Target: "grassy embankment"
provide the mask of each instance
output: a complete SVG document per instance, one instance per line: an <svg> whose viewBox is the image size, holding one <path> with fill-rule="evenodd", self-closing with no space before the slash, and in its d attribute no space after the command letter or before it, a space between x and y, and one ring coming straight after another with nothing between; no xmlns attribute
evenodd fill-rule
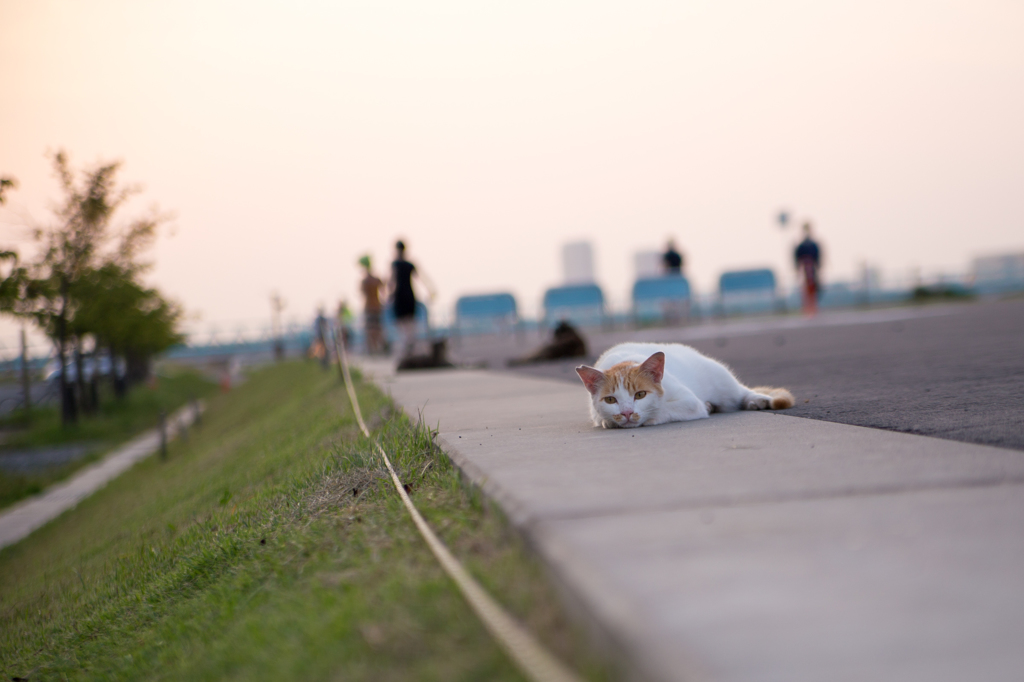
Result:
<svg viewBox="0 0 1024 682"><path fill-rule="evenodd" d="M312 365L288 364L263 370L235 392L212 399L203 425L185 442L173 442L168 462L147 459L74 510L0 555L0 671L8 679L249 679L444 680L521 679L430 555L357 425L337 377ZM604 671L582 661L579 647L539 569L495 510L462 484L457 471L433 445L429 433L392 412L386 398L371 384L358 383L361 406L428 521L485 586L564 659L586 667L590 678L604 677Z"/></svg>
<svg viewBox="0 0 1024 682"><path fill-rule="evenodd" d="M0 508L39 492L49 485L65 478L79 468L99 458L107 452L138 434L157 425L161 409L169 414L193 398L202 398L212 393L217 386L195 372L169 369L165 376L160 376L154 386L141 385L133 388L123 400L116 400L107 386L102 387L100 407L94 414L81 416L76 427L62 427L58 406L35 407L28 420L20 410L0 418L0 431L3 435L2 450L7 451L82 443L89 447L86 455L72 462L31 472L19 473L0 471Z"/></svg>

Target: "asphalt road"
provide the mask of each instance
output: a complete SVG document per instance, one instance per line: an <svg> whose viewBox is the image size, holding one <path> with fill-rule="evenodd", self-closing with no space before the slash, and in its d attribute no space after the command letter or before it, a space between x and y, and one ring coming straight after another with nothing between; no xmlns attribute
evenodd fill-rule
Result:
<svg viewBox="0 0 1024 682"><path fill-rule="evenodd" d="M888 316L867 312L829 320L825 315L816 323L798 327L783 319L754 324L723 325L720 329L691 328L593 334L589 340L594 356L615 343L632 338L685 342L731 366L741 381L749 385L765 384L788 387L798 399L788 415L1024 450L1024 299L1001 301L905 309ZM573 370L578 359L526 367L515 371L579 382ZM472 349L455 350L455 359L472 354ZM490 354L491 366L498 366L496 347Z"/></svg>

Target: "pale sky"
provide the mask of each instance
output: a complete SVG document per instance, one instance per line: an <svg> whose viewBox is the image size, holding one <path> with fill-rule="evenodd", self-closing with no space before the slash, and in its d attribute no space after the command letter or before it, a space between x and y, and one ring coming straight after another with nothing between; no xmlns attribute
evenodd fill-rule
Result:
<svg viewBox="0 0 1024 682"><path fill-rule="evenodd" d="M772 220L783 206L814 222L827 254L827 278L851 278L864 260L893 275L967 270L973 256L1024 250L1024 3L983 1L572 2L189 2L0 0L0 172L20 181L0 219L0 247L19 244L19 220L45 222L56 191L45 152L65 148L76 164L123 159L123 179L146 187L125 218L154 202L178 215L153 252L152 280L207 324L268 318L268 295L276 288L289 301L288 316L310 317L319 302L357 301L358 257L367 251L386 267L395 237L405 237L411 257L440 289L434 312L446 315L459 294L510 289L528 314L536 311L543 289L560 281L562 243L584 237L595 244L598 280L614 304L624 304L633 278L633 253L677 238L696 289L709 292L724 269L768 264L789 279L794 230L783 234Z"/></svg>

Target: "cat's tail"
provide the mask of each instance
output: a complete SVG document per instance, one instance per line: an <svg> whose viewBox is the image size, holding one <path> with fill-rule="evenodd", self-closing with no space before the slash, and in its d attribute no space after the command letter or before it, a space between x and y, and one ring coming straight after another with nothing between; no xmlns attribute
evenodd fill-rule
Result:
<svg viewBox="0 0 1024 682"><path fill-rule="evenodd" d="M795 399L788 389L782 388L776 388L764 386L751 388L753 392L769 396L771 400L768 408L774 410L792 408L795 404Z"/></svg>

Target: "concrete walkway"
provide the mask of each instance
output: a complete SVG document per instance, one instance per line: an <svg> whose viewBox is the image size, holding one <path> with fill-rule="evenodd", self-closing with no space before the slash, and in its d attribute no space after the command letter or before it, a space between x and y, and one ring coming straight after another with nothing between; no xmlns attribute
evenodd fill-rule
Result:
<svg viewBox="0 0 1024 682"><path fill-rule="evenodd" d="M22 501L0 513L0 548L16 543L37 529L71 508L118 476L138 461L157 452L160 446L159 432L154 429L143 434L105 456L102 460L83 468L68 480L53 486L40 494ZM186 406L167 418L168 438L172 438L193 423L195 413L192 406Z"/></svg>
<svg viewBox="0 0 1024 682"><path fill-rule="evenodd" d="M626 431L595 430L586 419L586 392L566 382L482 371L430 371L393 376L385 365L366 363L364 367L410 415L440 426L440 443L462 469L494 497L535 546L557 580L636 678L655 680L874 680L1008 680L1024 678L1024 453L768 413L718 414L707 420Z"/></svg>

